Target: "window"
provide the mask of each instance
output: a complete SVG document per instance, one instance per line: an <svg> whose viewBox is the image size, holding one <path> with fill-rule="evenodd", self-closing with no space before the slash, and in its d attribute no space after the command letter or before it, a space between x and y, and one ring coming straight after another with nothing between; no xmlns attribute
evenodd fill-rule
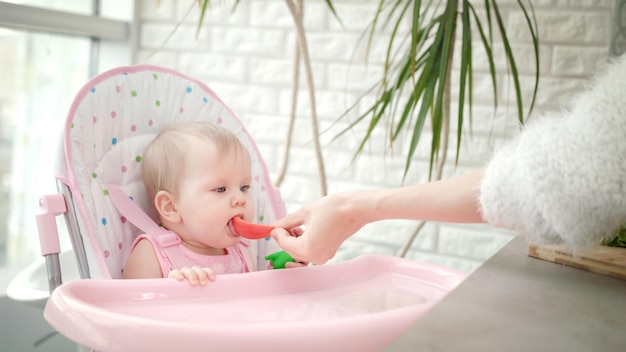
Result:
<svg viewBox="0 0 626 352"><path fill-rule="evenodd" d="M3 85L0 89L0 129L2 137L2 163L0 167L2 206L0 213L0 264L24 264L24 260L31 263L38 253L37 229L34 222L38 196L56 190L53 176L55 156L64 119L73 96L88 78L90 42L88 38L78 38L10 30L4 30L0 36L0 45L7 54L0 56L0 67Z"/></svg>
<svg viewBox="0 0 626 352"><path fill-rule="evenodd" d="M38 207L38 197L43 194L56 192L56 182L53 176L59 149L60 138L67 112L76 93L90 77L113 66L131 64L130 21L133 14L133 2L120 0L100 1L68 0L45 1L41 0L13 0L9 2L0 2L0 127L0 279L0 289L4 290L11 276L23 267L35 261L40 255L35 217ZM115 13L116 20L90 15L98 12L104 15L107 11ZM69 240L62 242L64 248L69 248ZM126 21L119 20L120 14L126 14ZM64 226L63 221L59 218L59 225Z"/></svg>

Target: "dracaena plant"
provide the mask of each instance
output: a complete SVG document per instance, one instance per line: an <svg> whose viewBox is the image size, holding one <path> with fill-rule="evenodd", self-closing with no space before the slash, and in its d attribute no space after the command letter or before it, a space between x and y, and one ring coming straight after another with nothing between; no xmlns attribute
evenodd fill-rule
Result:
<svg viewBox="0 0 626 352"><path fill-rule="evenodd" d="M517 117L521 124L533 107L539 83L539 48L537 27L532 6L529 2L516 1L525 17L533 46L536 69L532 98L528 105L524 105L517 66L512 47L508 39L498 1L484 0L482 18L477 12L473 4L479 2L467 0L430 1L408 0L380 0L375 15L368 29L368 46L377 31L387 28L390 32L384 64L384 71L380 80L349 108L340 119L346 118L364 97L374 94L375 98L365 111L348 124L336 137L362 124L367 124L367 128L354 157L359 156L377 128L386 128L389 149L406 131L410 137L409 147L405 159L404 178L407 175L427 120L430 119L432 134L430 145L430 159L429 178L433 179L433 169L438 159L440 167L436 178L440 178L447 145L449 120L454 113L456 117L458 128L456 136L456 163L459 157L463 128L471 128L473 65L472 56L476 43L480 43L486 54L493 90L494 106L498 106L497 93L498 85L495 58L502 54L506 60L516 99ZM455 113L450 111L451 76L455 44L460 44L458 79L458 109ZM401 29L404 22L412 24L409 33ZM495 44L493 39L496 31L502 40ZM469 123L465 121L465 108L469 108Z"/></svg>

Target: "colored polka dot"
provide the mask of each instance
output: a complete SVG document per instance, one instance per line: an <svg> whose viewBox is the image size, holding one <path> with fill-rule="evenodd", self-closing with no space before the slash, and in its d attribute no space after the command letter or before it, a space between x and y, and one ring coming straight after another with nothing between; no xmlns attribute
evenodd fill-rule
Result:
<svg viewBox="0 0 626 352"><path fill-rule="evenodd" d="M71 128L74 128L75 126L73 122L71 125Z"/></svg>
<svg viewBox="0 0 626 352"><path fill-rule="evenodd" d="M192 88L191 87L187 87L186 91L187 93L191 93L192 92Z"/></svg>
<svg viewBox="0 0 626 352"><path fill-rule="evenodd" d="M135 132L137 128L136 125L132 125L130 129L131 129L132 132Z"/></svg>
<svg viewBox="0 0 626 352"><path fill-rule="evenodd" d="M120 219L122 223L126 223L127 219L123 216L121 216Z"/></svg>
<svg viewBox="0 0 626 352"><path fill-rule="evenodd" d="M115 88L117 93L120 93L121 89L119 86L116 86Z"/></svg>
<svg viewBox="0 0 626 352"><path fill-rule="evenodd" d="M179 108L179 113L183 114L182 113L184 112L184 108L182 107Z"/></svg>
<svg viewBox="0 0 626 352"><path fill-rule="evenodd" d="M132 97L136 97L137 95L137 93L134 89L132 92L131 90L131 95Z"/></svg>
<svg viewBox="0 0 626 352"><path fill-rule="evenodd" d="M109 191L105 189L104 191L103 189L103 194L104 196L108 196L109 195Z"/></svg>
<svg viewBox="0 0 626 352"><path fill-rule="evenodd" d="M208 99L205 97L203 97L203 102L206 103L208 102Z"/></svg>
<svg viewBox="0 0 626 352"><path fill-rule="evenodd" d="M259 216L259 223L263 223L264 219L264 215L260 215L262 216Z"/></svg>
<svg viewBox="0 0 626 352"><path fill-rule="evenodd" d="M117 114L116 111L112 111L110 115L111 115L112 118L116 118Z"/></svg>
<svg viewBox="0 0 626 352"><path fill-rule="evenodd" d="M91 174L92 178L96 179L97 178L97 174L95 173L93 173Z"/></svg>
<svg viewBox="0 0 626 352"><path fill-rule="evenodd" d="M132 201L134 201L134 198L131 196L129 196L129 199Z"/></svg>
<svg viewBox="0 0 626 352"><path fill-rule="evenodd" d="M105 250L104 253L104 257L107 258L110 256L110 252L109 250Z"/></svg>
<svg viewBox="0 0 626 352"><path fill-rule="evenodd" d="M102 218L101 221L102 224L105 225L107 224L107 222L106 218Z"/></svg>
<svg viewBox="0 0 626 352"><path fill-rule="evenodd" d="M153 126L154 122L151 118L148 122L149 127L150 126Z"/></svg>
<svg viewBox="0 0 626 352"><path fill-rule="evenodd" d="M121 170L123 173L127 171L127 167L123 165L121 168Z"/></svg>
<svg viewBox="0 0 626 352"><path fill-rule="evenodd" d="M155 80L158 79L158 75L154 73L153 76L153 77Z"/></svg>
<svg viewBox="0 0 626 352"><path fill-rule="evenodd" d="M139 163L142 161L142 157L141 156L137 156L135 159L136 162Z"/></svg>
<svg viewBox="0 0 626 352"><path fill-rule="evenodd" d="M117 138L113 137L115 138L112 138L112 142L111 140L112 145L116 145L117 143Z"/></svg>
<svg viewBox="0 0 626 352"><path fill-rule="evenodd" d="M123 246L124 245L120 242L118 242L118 249L121 250L122 250Z"/></svg>
<svg viewBox="0 0 626 352"><path fill-rule="evenodd" d="M156 100L155 105L158 107L160 107L161 104L160 100Z"/></svg>
<svg viewBox="0 0 626 352"><path fill-rule="evenodd" d="M91 93L95 93L96 90L95 87L93 87L90 89Z"/></svg>
<svg viewBox="0 0 626 352"><path fill-rule="evenodd" d="M98 120L96 116L93 116L92 119L93 123L97 123Z"/></svg>

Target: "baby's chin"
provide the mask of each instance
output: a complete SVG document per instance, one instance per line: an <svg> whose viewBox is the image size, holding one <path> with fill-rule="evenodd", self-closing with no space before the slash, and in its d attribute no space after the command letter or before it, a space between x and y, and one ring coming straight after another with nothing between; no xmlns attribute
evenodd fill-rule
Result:
<svg viewBox="0 0 626 352"><path fill-rule="evenodd" d="M219 247L227 248L234 247L238 245L242 237L239 236L235 237L228 235L230 236L223 241L222 240L222 245Z"/></svg>

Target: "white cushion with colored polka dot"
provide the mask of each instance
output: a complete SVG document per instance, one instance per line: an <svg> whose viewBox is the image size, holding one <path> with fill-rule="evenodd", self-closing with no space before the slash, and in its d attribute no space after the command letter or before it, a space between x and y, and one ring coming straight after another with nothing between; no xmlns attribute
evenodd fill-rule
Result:
<svg viewBox="0 0 626 352"><path fill-rule="evenodd" d="M116 184L144 210L151 209L140 176L142 151L163 127L182 121L202 120L222 125L235 133L249 150L252 158L253 183L251 188L257 205L257 223L271 223L285 213L284 204L277 189L272 186L265 164L253 140L241 122L210 88L201 82L169 69L147 65L117 68L96 76L81 89L71 107L66 124L64 139L66 174L58 176L72 191L81 233L85 245L92 277L119 278L131 244L140 231L120 215L109 199L104 184ZM271 239L256 241L250 250L258 257L259 268L266 268L265 254L280 250ZM156 214L147 211L148 215L157 220Z"/></svg>

